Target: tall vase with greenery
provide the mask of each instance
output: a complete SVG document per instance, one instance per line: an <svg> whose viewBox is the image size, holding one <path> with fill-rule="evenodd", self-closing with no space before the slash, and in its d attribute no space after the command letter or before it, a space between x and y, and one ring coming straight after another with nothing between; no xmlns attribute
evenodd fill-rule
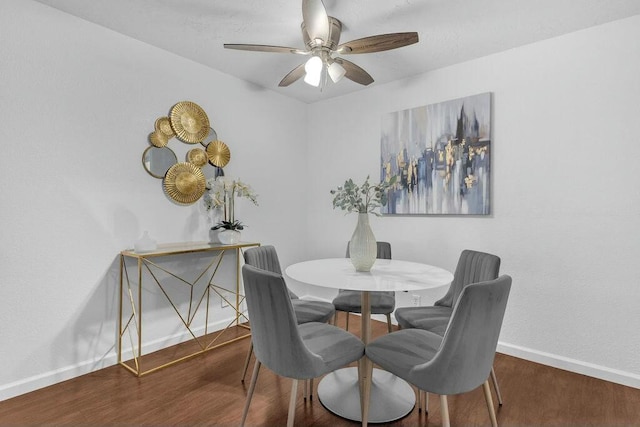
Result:
<svg viewBox="0 0 640 427"><path fill-rule="evenodd" d="M258 206L257 195L249 185L239 180L223 176L218 177L207 181L206 190L203 200L207 211L212 211L219 210L223 219L217 222L211 229L212 231L221 230L217 237L221 243L228 244L236 244L240 239L240 233L246 226L240 221L235 219L235 197L243 197L249 199L254 205Z"/></svg>
<svg viewBox="0 0 640 427"><path fill-rule="evenodd" d="M375 237L369 223L369 213L380 216L376 209L387 204L389 188L395 184L396 176L388 181L383 181L377 184L370 184L368 175L363 184L359 186L354 183L352 179L348 179L345 183L330 192L333 196L333 208L340 208L348 213L358 213L358 221L356 227L349 243L349 252L351 261L357 271L369 272L375 262L377 254L377 245Z"/></svg>

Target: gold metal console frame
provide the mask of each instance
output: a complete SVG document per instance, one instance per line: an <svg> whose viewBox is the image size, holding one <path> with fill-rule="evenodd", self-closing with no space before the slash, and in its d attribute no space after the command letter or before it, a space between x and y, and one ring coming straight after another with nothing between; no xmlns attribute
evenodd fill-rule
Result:
<svg viewBox="0 0 640 427"><path fill-rule="evenodd" d="M250 332L219 343L223 333L233 326L249 329L245 323L249 320L240 308L245 296L241 294L241 255L244 248L260 246L259 242L242 242L232 245L212 244L204 242L188 242L162 245L153 251L140 253L131 250L123 250L120 255L120 285L119 306L118 363L138 377L148 374L211 350L251 336ZM142 338L143 332L142 303L143 275L144 269L153 280L177 315L197 346L197 350L169 362L146 370L142 366ZM212 259L194 280L188 281L155 262L154 258L164 257L191 253L212 253ZM235 316L222 330L209 334L208 330L210 297L212 291L235 310ZM181 314L179 309L171 298L152 267L156 270L162 272L190 287L188 309L186 315ZM213 280L224 258L225 253L231 251L236 253L235 289L228 289L215 284ZM203 305L205 311L204 334L199 336L194 331L192 323ZM133 259L137 261L137 291L130 281L126 260ZM131 360L123 361L122 341L125 334L129 336L133 356ZM194 287L212 268L213 270L201 294L194 294ZM131 308L131 314L123 320L123 305L127 295ZM235 301L229 301L227 296L229 292L235 296Z"/></svg>

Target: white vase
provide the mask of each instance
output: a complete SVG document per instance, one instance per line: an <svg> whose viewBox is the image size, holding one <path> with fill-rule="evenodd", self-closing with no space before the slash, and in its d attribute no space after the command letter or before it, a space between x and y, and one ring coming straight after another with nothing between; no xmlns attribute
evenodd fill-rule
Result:
<svg viewBox="0 0 640 427"><path fill-rule="evenodd" d="M154 251L157 247L157 242L151 238L146 230L145 230L142 237L134 243L134 251L139 253L143 252L147 252Z"/></svg>
<svg viewBox="0 0 640 427"><path fill-rule="evenodd" d="M241 231L224 229L218 233L218 239L221 243L226 244L235 244L240 241Z"/></svg>
<svg viewBox="0 0 640 427"><path fill-rule="evenodd" d="M369 272L375 261L377 254L377 242L369 224L369 215L366 213L359 213L357 225L349 244L350 259L356 270L360 272Z"/></svg>

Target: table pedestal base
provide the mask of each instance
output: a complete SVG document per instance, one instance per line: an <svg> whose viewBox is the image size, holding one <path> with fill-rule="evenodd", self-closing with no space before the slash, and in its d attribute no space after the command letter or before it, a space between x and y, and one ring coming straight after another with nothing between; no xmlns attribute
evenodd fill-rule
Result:
<svg viewBox="0 0 640 427"><path fill-rule="evenodd" d="M369 423L384 423L398 420L411 412L415 405L415 393L413 389L407 382L388 372L378 369L374 369L371 390L371 398L369 416ZM347 419L360 422L361 416L360 398L357 367L340 369L327 375L319 382L317 394L322 405L335 414Z"/></svg>

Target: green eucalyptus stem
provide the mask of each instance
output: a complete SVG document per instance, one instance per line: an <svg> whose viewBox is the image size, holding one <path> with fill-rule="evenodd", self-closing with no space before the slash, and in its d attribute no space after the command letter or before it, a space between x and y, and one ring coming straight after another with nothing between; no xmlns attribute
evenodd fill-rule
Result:
<svg viewBox="0 0 640 427"><path fill-rule="evenodd" d="M369 182L369 175L361 186L356 185L352 179L348 179L343 185L329 192L334 195L333 204L334 209L340 208L348 213L352 212L363 213L372 213L377 216L381 215L374 210L377 208L386 205L388 198L388 191L396 182L397 176L392 177L389 181L383 181L372 186Z"/></svg>

